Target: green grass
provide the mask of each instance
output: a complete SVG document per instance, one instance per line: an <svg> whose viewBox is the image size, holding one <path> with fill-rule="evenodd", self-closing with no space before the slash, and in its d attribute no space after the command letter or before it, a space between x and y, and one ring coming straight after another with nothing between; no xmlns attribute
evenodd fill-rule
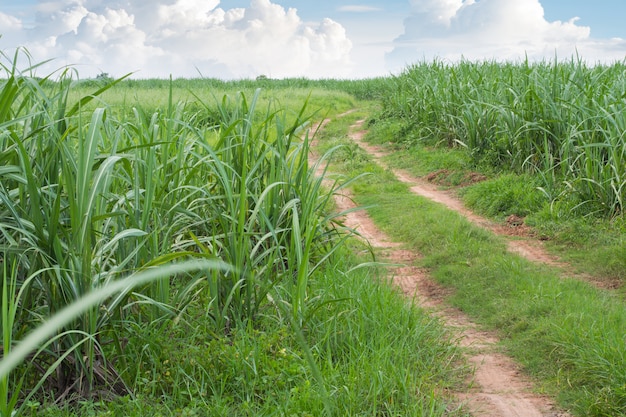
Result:
<svg viewBox="0 0 626 417"><path fill-rule="evenodd" d="M626 258L624 254L624 213L620 205L623 199L624 179L622 174L625 130L621 127L620 88L623 82L623 64L588 67L578 61L508 64L463 62L457 65L448 65L438 62L415 65L396 78L381 100L382 108L370 116L371 140L388 146L394 152L385 160L393 167L406 169L418 176L436 175L437 183L444 187L453 187L469 207L484 215L500 220L511 214L526 216L525 223L532 226L550 249L572 263L575 269L620 284L626 279ZM482 174L488 180L472 184L464 180L474 172Z"/></svg>
<svg viewBox="0 0 626 417"><path fill-rule="evenodd" d="M623 217L610 220L583 217L573 218L568 216L564 219L554 218L553 214L546 210L536 214L528 219L528 223L536 227L541 234L550 238L546 242L546 246L567 261L573 264L577 269L613 283L619 293L624 294L624 282L626 282L626 243L625 239L626 231Z"/></svg>
<svg viewBox="0 0 626 417"><path fill-rule="evenodd" d="M400 145L385 142L391 137L388 130L374 123L369 139L374 143L386 143L391 154L383 159L389 166L406 170L419 177L425 177L433 173L438 173L435 184L457 193L466 205L480 214L499 221L512 214L525 217L525 224L533 227L537 235L543 239L547 248L572 263L575 269L619 284L626 281L626 258L624 254L624 215L608 218L589 211L589 205L581 205L581 200L573 195L563 196L557 200L551 200L545 191L542 177L526 173L515 173L505 170L499 171L492 168L472 164L463 151L457 148L433 148L426 144ZM465 181L477 171L483 178L475 183Z"/></svg>
<svg viewBox="0 0 626 417"><path fill-rule="evenodd" d="M129 80L76 82L66 70L57 80L34 77L12 65L18 58L2 56L4 76L0 82L0 249L2 336L0 370L0 415L256 415L448 415L448 400L440 389L456 382L458 353L439 324L380 282L381 270L364 266L347 252L350 240L332 208L332 195L350 183L349 177L339 178L327 188L308 161L312 125L323 118L349 109L355 101L346 91L367 95L366 83L320 81L314 89L303 81L284 84L262 80L272 92L256 89L258 82L221 84L205 80L166 82ZM328 161L334 149L321 157Z"/></svg>
<svg viewBox="0 0 626 417"><path fill-rule="evenodd" d="M286 109L297 113L303 102L308 99L310 106L307 110L312 113L322 110L329 113L344 112L354 106L355 98L346 91L354 90L353 85L358 85L358 81L335 82L331 80L317 82L303 79L283 80L267 80L261 81L245 80L226 82L218 80L197 78L199 79L149 80L126 79L99 95L99 99L114 111L126 111L137 105L149 112L166 109L170 100L169 93L163 93L171 91L171 99L174 103L187 102L188 111L198 111L209 123L217 110L217 104L225 94L233 96L240 92L250 96L260 89L259 101L264 107L270 102L276 103L278 108ZM74 82L69 97L71 101L90 93L105 84L91 80ZM206 105L210 105L207 113ZM98 106L96 101L92 106Z"/></svg>
<svg viewBox="0 0 626 417"><path fill-rule="evenodd" d="M626 148L623 92L626 81L623 62L610 65L587 66L581 61L572 60L568 62L513 63L503 64L492 62L464 62L449 65L439 61L414 65L395 78L382 98L382 112L374 118L378 122L398 122L399 135L391 140L410 145L423 142L464 149L474 164L534 174L541 177L543 189L552 202L573 197L589 211L611 217L623 213L626 188L625 165Z"/></svg>
<svg viewBox="0 0 626 417"><path fill-rule="evenodd" d="M513 215L526 216L531 213L536 213L549 203L546 197L539 189L540 185L538 178L527 174L519 175L505 174L495 178L477 183L460 191L465 203L482 214L493 217Z"/></svg>
<svg viewBox="0 0 626 417"><path fill-rule="evenodd" d="M378 414L427 416L462 415L441 399L441 391L455 382L458 375L458 350L451 344L440 323L422 313L380 279L382 270L360 269L338 276L335 271L349 269L359 261L346 252L341 262L329 264L315 280L310 291L317 296L310 302L315 311L307 320L303 331L327 384L335 415L353 416ZM122 398L113 402L83 404L76 415L163 415L216 415L229 414L237 416L274 415L318 415L325 406L292 328L269 307L253 326L234 329L228 337L206 339L207 326L202 312L191 308L190 315L196 318L186 326L154 325L134 335L144 343L131 343L138 351L147 342L155 345L147 353L131 352L142 359L135 364L137 371L136 399ZM39 410L40 415L68 415L70 410Z"/></svg>
<svg viewBox="0 0 626 417"><path fill-rule="evenodd" d="M471 224L459 215L444 209L439 205L409 193L407 186L394 179L390 173L369 162L365 155L356 158L364 162L354 165L353 158L337 159L336 163L352 175L365 171L372 174L354 185L358 204L371 207L368 211L385 232L424 255L420 264L428 268L435 279L455 291L449 301L488 328L497 332L502 338L503 348L521 363L536 380L540 391L555 396L563 406L572 410L577 415L621 415L626 413L626 393L622 390L626 382L623 334L626 318L623 302L615 293L600 290L580 281L560 277L555 270L533 264L506 251L504 242L490 233Z"/></svg>
<svg viewBox="0 0 626 417"><path fill-rule="evenodd" d="M437 62L410 68L397 78L367 80L243 80L229 83L216 80L74 80L68 70L57 79L33 77L12 65L18 58L3 56L0 89L0 252L3 359L0 363L0 415L50 415L412 415L423 416L464 415L452 406L445 390L458 387L466 370L459 353L440 323L404 299L385 282L385 270L351 254L364 248L346 235L332 207L332 193L349 185L387 233L425 255L421 262L440 283L456 290L450 301L503 337L503 345L537 380L541 391L554 395L578 415L618 415L626 413L623 300L617 295L568 278L506 253L504 242L458 216L414 195L346 139L346 129L358 119L368 118L376 143L394 142L393 163L421 175L441 169L447 187L462 184L466 174L479 169L491 179L465 188L466 201L488 215L521 214L560 247L566 259L588 258L579 267L624 279L623 171L622 65L588 68L580 63L523 65L469 64L449 67ZM308 164L311 125L357 106L364 108L330 124L319 136L321 154L342 170L329 190Z"/></svg>

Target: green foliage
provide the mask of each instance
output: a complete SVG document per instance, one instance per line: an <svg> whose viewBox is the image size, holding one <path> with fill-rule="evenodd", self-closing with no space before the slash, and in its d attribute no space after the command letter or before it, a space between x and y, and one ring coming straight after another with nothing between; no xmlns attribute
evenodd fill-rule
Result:
<svg viewBox="0 0 626 417"><path fill-rule="evenodd" d="M400 296L370 278L371 269L346 272L356 266L343 247L350 236L330 209L333 194L351 182L337 178L327 186L314 172L323 171L337 148L327 149L316 166L309 166L310 129L315 111L306 106L308 99L333 114L353 106L353 98L337 89L363 88L348 82L309 83L305 80L275 82L269 79L224 85L211 80L139 81L126 79L75 81L70 70L60 74L58 80L36 79L6 64L0 90L0 234L1 307L0 415L259 415L349 415L389 413L403 415L448 415L437 387L450 384L456 354L438 324L406 305ZM259 82L282 93L256 90ZM281 95L288 98L288 108L279 105ZM231 94L211 93L228 88ZM359 360L367 356L366 370ZM320 85L313 92L302 89Z"/></svg>
<svg viewBox="0 0 626 417"><path fill-rule="evenodd" d="M472 63L467 61L452 65L438 61L413 65L393 80L382 99L381 119L397 120L404 129L398 141L435 143L465 149L476 164L487 164L501 169L538 174L543 178L542 186L553 202L572 194L589 206L588 211L598 210L609 217L623 211L626 188L626 142L623 135L626 130L626 109L623 94L626 83L625 63L588 67L581 61L503 64L493 62Z"/></svg>
<svg viewBox="0 0 626 417"><path fill-rule="evenodd" d="M464 199L468 206L475 209L484 214L495 217L500 216L514 215L523 216L539 211L542 207L548 203L546 197L538 188L537 176L508 174L503 175L491 180L486 180L470 186L462 191Z"/></svg>
<svg viewBox="0 0 626 417"><path fill-rule="evenodd" d="M192 258L219 259L233 268L163 277L90 306L58 329L34 357L40 365L20 368L23 378L41 378L45 392L60 401L73 397L90 398L102 389L117 394L128 394L128 387L110 357L125 361L122 345L128 326L178 317L200 292L207 292L207 309L216 335L256 317L274 285L285 283L284 302L290 304L297 324L303 320L309 275L334 252L342 240L332 225L333 216L323 212L335 189L321 189L321 179L313 179L308 162L308 117L303 104L294 117L270 104L262 116L257 109L258 92L250 102L243 93L234 100L226 96L215 107L220 123L195 125L195 113L187 112L185 103L174 104L171 89L165 109L150 114L138 106L118 117L107 105L90 108L88 103L120 82L116 80L83 97L68 99L73 84L69 72L64 72L58 82L44 88L41 83L8 66L6 79L0 87L0 158L2 162L0 244L3 275L3 348L7 354L27 332L44 327L46 319L98 291L110 288L139 271L148 271L176 260ZM9 387L4 375L0 387L5 415L16 405L20 386Z"/></svg>
<svg viewBox="0 0 626 417"><path fill-rule="evenodd" d="M484 230L472 225L461 216L423 198L408 193L405 185L390 177L384 169L371 165L365 165L373 175L357 184L355 200L360 204L371 207L368 211L378 225L391 236L423 254L421 262L439 282L453 290L449 300L479 322L498 332L507 350L536 378L540 390L559 398L562 404L576 415L622 415L626 413L624 392L626 359L623 347L623 331L626 319L622 298L613 292L599 289L586 282L562 276L561 272L545 266L539 266L507 252L503 241ZM467 193L474 193L477 201L495 201L498 206L493 208L493 212L535 210L545 197L534 188L532 176L505 175L498 179L476 184ZM579 218L572 233L584 235L599 247L579 252L581 257L599 257L588 262L606 262L614 256L617 260L612 262L623 267L623 221L616 217L613 232L608 234L602 228L592 233L594 221Z"/></svg>
<svg viewBox="0 0 626 417"><path fill-rule="evenodd" d="M528 217L526 223L536 228L541 235L549 237L546 244L560 256L580 269L607 282L607 286L618 287L620 292L624 292L623 284L626 280L626 233L625 220L623 216L608 220L591 216L572 215L571 207L562 208L557 205L552 205Z"/></svg>
<svg viewBox="0 0 626 417"><path fill-rule="evenodd" d="M448 336L439 323L414 307L407 306L405 298L379 279L384 271L363 268L338 276L333 271L350 269L357 261L349 253L342 251L342 256L325 265L312 282L311 291L317 295L313 305L316 312L308 317L303 333L332 392L331 401L336 415L382 414L427 416L462 415L433 392L451 385L459 376L458 350L448 342ZM324 403L298 341L288 322L266 312L253 326L233 328L230 334L214 338L205 337L212 329L201 306L190 306L189 322L174 326L164 323L150 325L132 334L140 342L129 341L130 355L141 358L134 363L135 398L121 398L113 402L86 403L72 415L94 413L98 415L218 415L226 413L236 416L271 415L319 415L324 408ZM41 416L70 415L72 410L34 408ZM155 344L151 349L146 349L144 343Z"/></svg>

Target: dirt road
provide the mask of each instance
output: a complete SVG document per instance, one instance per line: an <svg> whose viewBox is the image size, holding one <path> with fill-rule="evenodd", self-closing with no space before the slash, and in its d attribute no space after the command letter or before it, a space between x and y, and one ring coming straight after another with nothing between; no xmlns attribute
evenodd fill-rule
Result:
<svg viewBox="0 0 626 417"><path fill-rule="evenodd" d="M474 367L474 373L464 392L452 393L475 417L565 417L570 415L558 410L550 399L534 393L532 384L511 358L498 351L498 338L492 334L482 331L465 315L445 303L446 290L431 279L425 270L412 266L420 254L403 249L375 226L365 211L354 211L346 215L345 224L356 230L391 263L407 265L389 270L394 282L407 296L442 319L445 324L455 332L466 353L468 362ZM398 179L410 185L412 192L440 203L462 214L469 220L496 233L506 234L507 230L471 212L451 195L402 171L393 171ZM555 266L565 266L555 258L545 252L540 241L531 239L516 239L509 242L510 250L536 262L542 262ZM381 149L363 142L364 133L361 121L351 127L350 137L379 163L384 154ZM339 209L346 210L355 207L348 193L335 197Z"/></svg>

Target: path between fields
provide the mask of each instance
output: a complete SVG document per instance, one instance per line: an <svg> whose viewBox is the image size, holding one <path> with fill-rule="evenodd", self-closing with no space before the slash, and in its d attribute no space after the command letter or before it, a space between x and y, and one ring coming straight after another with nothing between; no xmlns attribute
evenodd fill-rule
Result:
<svg viewBox="0 0 626 417"><path fill-rule="evenodd" d="M524 224L522 218L513 215L508 217L504 225L496 223L471 211L456 197L450 192L439 189L436 185L424 180L413 176L404 170L396 169L391 169L398 180L410 186L410 190L416 194L441 204L463 216L472 223L492 232L497 235L507 237L506 242L508 250L533 262L546 264L560 270L561 276L581 280L602 289L615 289L621 286L621 281L604 278L599 278L586 274L575 272L571 266L545 250L543 241L533 236L532 229ZM386 169L391 168L382 163L381 159L389 154L384 151L382 147L366 143L362 140L367 131L362 128L364 120L360 120L351 126L350 138L371 156L375 162Z"/></svg>
<svg viewBox="0 0 626 417"><path fill-rule="evenodd" d="M570 414L559 411L551 399L534 393L532 384L512 359L498 351L498 339L495 335L481 330L462 312L447 305L444 300L448 291L431 279L425 270L411 265L420 257L419 253L402 249L400 244L392 241L385 233L378 229L364 210L348 212L345 218L345 225L357 231L390 263L405 265L392 269L393 282L408 296L440 318L449 329L456 335L474 372L465 392L452 393L454 397L476 417L566 417ZM497 227L466 209L458 200L428 184L423 184L403 171L393 171L400 180L411 185L411 191L428 198L462 214L470 220L497 233ZM534 260L558 266L558 261L534 244L511 241L510 250ZM362 129L363 120L351 127L350 137L380 164L380 158L385 154L378 148L361 141L365 133ZM336 203L340 212L356 207L348 191L344 191L342 195L336 195Z"/></svg>

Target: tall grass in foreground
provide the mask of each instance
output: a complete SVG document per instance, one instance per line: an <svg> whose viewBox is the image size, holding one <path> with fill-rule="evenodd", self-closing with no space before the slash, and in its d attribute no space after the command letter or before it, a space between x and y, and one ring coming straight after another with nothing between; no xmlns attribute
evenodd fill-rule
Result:
<svg viewBox="0 0 626 417"><path fill-rule="evenodd" d="M613 215L623 212L626 201L626 85L626 64L586 66L581 60L566 62L519 63L467 62L451 65L439 61L412 66L390 82L388 93L383 99L383 117L401 118L411 140L437 142L466 148L475 162L540 174L543 179L542 191L552 200L568 195L575 198L582 212L596 212Z"/></svg>
<svg viewBox="0 0 626 417"><path fill-rule="evenodd" d="M133 378L124 349L133 328L161 322L173 325L186 319L185 308L198 299L206 301L206 317L216 338L256 318L265 306L285 305L296 332L307 317L308 278L345 240L334 230L332 215L325 214L327 204L339 183L329 190L321 189L321 179L313 180L307 161L308 144L307 119L303 110L288 119L287 112L269 105L264 113L257 110L257 95L250 100L244 95L201 105L219 116L215 123L206 123L205 112L188 112L185 103L174 103L171 95L166 109L149 114L137 105L130 116L119 118L105 106L84 112L83 107L112 84L70 103L71 72L63 72L57 82L34 77L10 64L3 66L4 78L0 87L0 267L2 274L2 356L21 349L20 341L48 326L48 319L95 293L108 294L82 308L58 327L37 351L27 354L25 362L0 376L0 410L4 417L28 405L24 400L42 389L44 398L59 403L80 398L104 398L131 393L128 381ZM196 258L208 259L231 267L162 270L163 274L149 272L176 262ZM140 283L120 286L120 282L132 282L135 275L152 277ZM117 294L106 293L107 288L119 288Z"/></svg>

